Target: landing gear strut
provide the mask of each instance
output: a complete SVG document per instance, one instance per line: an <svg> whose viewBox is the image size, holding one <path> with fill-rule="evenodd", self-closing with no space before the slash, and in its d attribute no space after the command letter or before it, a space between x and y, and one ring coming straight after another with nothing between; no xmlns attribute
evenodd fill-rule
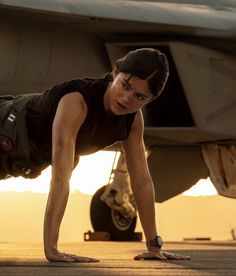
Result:
<svg viewBox="0 0 236 276"><path fill-rule="evenodd" d="M135 233L134 231L136 226L137 218L137 213L134 199L130 188L128 175L125 162L125 158L123 152L121 152L116 167L114 168L115 164L113 164L113 168L109 180L109 184L102 187L95 193L92 199L90 209L90 216L93 228L95 232L109 232L109 239L115 241L142 240L142 233Z"/></svg>

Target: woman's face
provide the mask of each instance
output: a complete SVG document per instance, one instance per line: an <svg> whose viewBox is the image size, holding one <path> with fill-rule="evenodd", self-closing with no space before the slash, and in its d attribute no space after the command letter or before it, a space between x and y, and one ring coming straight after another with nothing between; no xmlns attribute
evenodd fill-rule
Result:
<svg viewBox="0 0 236 276"><path fill-rule="evenodd" d="M108 88L105 94L104 99L104 104L106 112L111 112L116 115L122 115L135 112L141 108L151 100L153 96L150 91L148 83L146 80L143 80L135 76L121 72L114 76L114 80Z"/></svg>

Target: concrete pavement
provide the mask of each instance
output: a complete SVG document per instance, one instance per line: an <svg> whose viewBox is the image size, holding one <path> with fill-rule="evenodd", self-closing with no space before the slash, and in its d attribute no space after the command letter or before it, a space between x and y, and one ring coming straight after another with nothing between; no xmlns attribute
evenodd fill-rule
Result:
<svg viewBox="0 0 236 276"><path fill-rule="evenodd" d="M19 275L40 276L69 275L143 275L216 275L236 275L236 242L232 241L227 242L193 241L185 242L167 242L163 249L178 253L186 254L191 256L191 261L134 261L132 257L144 251L145 245L141 242L85 242L61 244L60 249L68 252L100 259L100 263L49 263L44 258L42 244L32 243L33 244L0 243L0 276Z"/></svg>

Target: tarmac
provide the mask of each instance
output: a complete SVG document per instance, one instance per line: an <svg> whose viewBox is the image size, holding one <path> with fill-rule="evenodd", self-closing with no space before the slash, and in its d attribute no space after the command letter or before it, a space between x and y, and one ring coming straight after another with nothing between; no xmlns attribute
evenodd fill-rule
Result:
<svg viewBox="0 0 236 276"><path fill-rule="evenodd" d="M165 242L163 250L189 255L192 260L178 261L173 261L167 260L163 261L157 260L134 261L133 257L145 251L145 244L142 242L100 242L88 241L86 242L70 243L60 244L60 250L65 251L83 256L97 258L101 261L97 263L63 263L57 262L51 263L46 261L44 257L42 244L36 243L0 243L0 276L16 275L19 276L27 275L31 276L78 275L135 275L202 275L236 275L236 241L219 242L205 241Z"/></svg>

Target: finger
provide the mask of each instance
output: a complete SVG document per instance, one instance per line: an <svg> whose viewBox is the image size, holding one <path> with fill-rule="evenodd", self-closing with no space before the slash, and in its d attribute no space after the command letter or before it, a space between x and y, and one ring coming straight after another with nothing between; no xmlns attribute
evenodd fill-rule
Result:
<svg viewBox="0 0 236 276"><path fill-rule="evenodd" d="M172 260L188 260L191 258L188 256L177 254L172 253L168 252L162 251L162 253L167 259Z"/></svg>
<svg viewBox="0 0 236 276"><path fill-rule="evenodd" d="M158 254L155 252L148 252L146 253L147 252L143 253L140 255L135 256L134 259L135 260L143 260L141 259L146 260L164 260L168 259L163 255L162 254Z"/></svg>
<svg viewBox="0 0 236 276"><path fill-rule="evenodd" d="M141 260L142 259L141 255L138 255L134 257L134 260Z"/></svg>
<svg viewBox="0 0 236 276"><path fill-rule="evenodd" d="M74 259L68 256L63 256L62 260L60 261L73 262L74 262Z"/></svg>
<svg viewBox="0 0 236 276"><path fill-rule="evenodd" d="M99 260L98 259L90 258L82 257L78 257L73 259L77 262L99 262Z"/></svg>
<svg viewBox="0 0 236 276"><path fill-rule="evenodd" d="M180 255L176 254L175 253L173 258L177 260L188 260L191 258L188 256Z"/></svg>
<svg viewBox="0 0 236 276"><path fill-rule="evenodd" d="M49 257L47 257L48 261L53 262L74 262L74 259L68 256L64 255L60 254L62 255L53 256Z"/></svg>
<svg viewBox="0 0 236 276"><path fill-rule="evenodd" d="M86 257L84 257L76 255L70 254L66 254L75 261L78 262L99 262L99 260L97 259Z"/></svg>

